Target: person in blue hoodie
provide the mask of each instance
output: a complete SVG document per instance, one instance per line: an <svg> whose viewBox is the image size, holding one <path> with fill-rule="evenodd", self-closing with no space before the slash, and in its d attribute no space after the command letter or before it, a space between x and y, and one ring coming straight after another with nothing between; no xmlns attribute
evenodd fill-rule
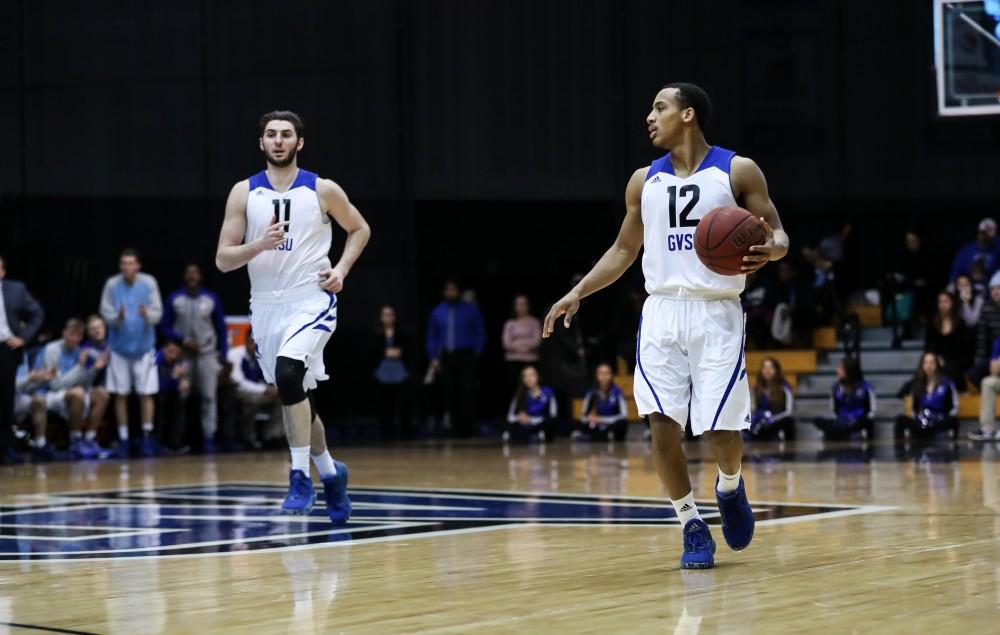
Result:
<svg viewBox="0 0 1000 635"><path fill-rule="evenodd" d="M628 405L624 392L614 381L613 372L610 364L602 363L595 369L595 385L586 393L583 403L581 420L577 423L571 436L575 440L606 441L624 441L627 435L628 425Z"/></svg>
<svg viewBox="0 0 1000 635"><path fill-rule="evenodd" d="M973 263L978 262L982 263L985 279L989 279L1000 265L1000 258L998 258L997 237L997 224L992 218L983 218L978 225L977 238L961 247L956 254L951 267L950 276L950 282L954 283L960 275L972 276Z"/></svg>
<svg viewBox="0 0 1000 635"><path fill-rule="evenodd" d="M553 438L551 426L556 419L558 410L555 395L551 388L541 385L538 372L534 366L527 366L522 370L521 383L512 400L508 412L506 429L503 434L503 441L523 442L536 439L543 443Z"/></svg>
<svg viewBox="0 0 1000 635"><path fill-rule="evenodd" d="M957 439L959 430L959 421L958 417L959 401L958 391L955 385L943 372L938 356L932 352L926 352L922 355L920 364L910 384L911 406L911 416L901 415L897 417L895 425L895 436L897 440L904 439L907 434L912 438L920 436L933 437L937 432L947 430L953 439Z"/></svg>
<svg viewBox="0 0 1000 635"><path fill-rule="evenodd" d="M825 438L847 438L854 433L860 431L871 441L874 436L874 419L876 411L876 400L874 388L864 379L858 360L853 357L846 357L836 366L837 381L833 386L831 393L832 418L818 418L814 424L823 431Z"/></svg>
<svg viewBox="0 0 1000 635"><path fill-rule="evenodd" d="M115 396L115 409L119 435L119 456L127 456L129 447L128 396L134 391L139 397L143 437L140 449L143 456L154 456L158 451L153 437L155 397L160 387L155 356L156 325L162 320L163 308L159 287L154 277L140 272L141 262L136 250L129 248L122 251L119 262L120 274L110 277L104 285L100 305L100 313L108 325L111 354L107 372L107 391Z"/></svg>

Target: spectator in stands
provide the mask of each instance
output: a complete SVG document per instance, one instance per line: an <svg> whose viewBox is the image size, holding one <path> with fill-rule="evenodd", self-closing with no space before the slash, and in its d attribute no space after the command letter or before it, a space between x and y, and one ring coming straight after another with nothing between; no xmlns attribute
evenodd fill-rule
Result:
<svg viewBox="0 0 1000 635"><path fill-rule="evenodd" d="M98 458L102 449L96 444L96 431L86 430L85 421L92 397L90 388L95 377L107 364L107 358L98 361L88 367L88 354L81 346L85 332L85 325L80 319L72 318L66 322L61 338L46 345L37 363L36 369L54 374L46 384L45 409L58 415L69 423L70 449L73 456L84 459ZM36 424L35 451L40 458L47 460L52 458L52 451L47 442L44 419L39 418ZM101 408L107 408L107 394L102 391L95 396L102 401ZM89 436L84 437L85 430Z"/></svg>
<svg viewBox="0 0 1000 635"><path fill-rule="evenodd" d="M444 386L445 408L450 418L453 434L460 438L472 435L476 414L475 396L478 378L478 359L485 347L485 323L477 305L461 299L462 289L456 279L449 279L443 288L443 300L431 313L427 329L427 351L433 371L441 374Z"/></svg>
<svg viewBox="0 0 1000 635"><path fill-rule="evenodd" d="M944 373L937 355L932 352L924 352L910 387L911 416L899 415L896 420L894 434L897 440L904 438L907 433L913 438L917 436L932 436L939 431L948 430L956 440L958 436L959 424L958 414L959 400L958 390L955 385Z"/></svg>
<svg viewBox="0 0 1000 635"><path fill-rule="evenodd" d="M561 412L572 412L571 406L574 399L584 395L589 385L588 356L583 333L582 321L578 314L572 321L569 327L555 329L551 337L544 339L540 350L542 374L552 380L550 385L556 394ZM571 289L583 278L583 274L575 274L570 281Z"/></svg>
<svg viewBox="0 0 1000 635"><path fill-rule="evenodd" d="M998 265L998 256L994 240L996 233L996 222L991 218L983 218L979 223L977 236L975 240L965 245L958 250L951 266L950 281L954 282L961 274L971 275L973 262L981 262L983 265L985 278L990 278L996 270Z"/></svg>
<svg viewBox="0 0 1000 635"><path fill-rule="evenodd" d="M35 337L44 319L44 311L27 290L22 282L6 279L5 261L0 257L0 464L16 463L21 461L21 457L13 448L13 434L17 369L22 359L25 345Z"/></svg>
<svg viewBox="0 0 1000 635"><path fill-rule="evenodd" d="M222 360L227 358L228 338L221 301L215 293L204 288L202 271L198 264L190 263L184 269L184 286L167 297L160 328L165 337L181 341L189 367L192 386L199 397L202 434L202 452L213 453L217 450L215 437L218 427L218 405L217 401L218 381Z"/></svg>
<svg viewBox="0 0 1000 635"><path fill-rule="evenodd" d="M761 362L752 394L754 407L751 416L751 426L748 433L753 440L768 440L779 438L789 441L794 440L796 435L795 422L793 417L794 399L792 388L785 378L779 361L772 357L765 357Z"/></svg>
<svg viewBox="0 0 1000 635"><path fill-rule="evenodd" d="M771 327L773 308L773 299L770 287L759 270L748 275L746 279L746 288L741 297L743 308L746 318L746 327L747 347L752 350L765 350L773 347L771 335Z"/></svg>
<svg viewBox="0 0 1000 635"><path fill-rule="evenodd" d="M14 418L16 424L21 427L23 422L29 415L33 415L35 410L39 410L43 413L46 413L44 393L36 397L36 393L51 379L55 376L55 370L31 370L31 362L26 355L18 367L16 375L16 384Z"/></svg>
<svg viewBox="0 0 1000 635"><path fill-rule="evenodd" d="M937 309L927 327L924 350L934 353L940 358L942 365L942 372L958 386L960 390L964 390L965 384L964 369L968 368L971 362L970 347L971 337L965 322L960 316L956 301L950 293L943 291L938 294Z"/></svg>
<svg viewBox="0 0 1000 635"><path fill-rule="evenodd" d="M175 339L168 338L162 348L157 352L155 357L158 376L159 390L157 397L157 412L159 416L159 431L163 444L173 451L183 453L187 451L185 443L185 417L187 400L191 391L191 369L189 360L184 354L182 343Z"/></svg>
<svg viewBox="0 0 1000 635"><path fill-rule="evenodd" d="M231 366L231 378L235 384L239 410L239 437L242 442L252 447L259 447L262 440L267 443L283 436L281 406L276 387L267 383L257 360L256 347L252 334L248 333L243 346L237 346L229 350L227 358ZM267 427L258 436L256 428L256 417L262 411L268 412L269 416Z"/></svg>
<svg viewBox="0 0 1000 635"><path fill-rule="evenodd" d="M989 293L989 283L990 279L986 277L984 265L982 261L977 261L972 264L970 277L975 294L985 298Z"/></svg>
<svg viewBox="0 0 1000 635"><path fill-rule="evenodd" d="M823 256L819 249L811 246L804 246L801 251L802 256L810 268L810 275L811 283L808 287L814 321L816 325L830 324L833 316L840 312L841 303L835 282L834 263Z"/></svg>
<svg viewBox="0 0 1000 635"><path fill-rule="evenodd" d="M969 438L974 441L983 441L1000 440L1000 434L996 429L996 399L1000 394L1000 335L993 340L988 366L989 374L982 379L980 385L980 413L979 420L980 426L979 430L969 433ZM995 277L1000 277L999 271Z"/></svg>
<svg viewBox="0 0 1000 635"><path fill-rule="evenodd" d="M548 387L541 385L538 372L534 366L527 366L522 371L521 383L512 399L508 413L506 429L503 434L503 441L524 442L535 438L544 444L548 440L554 440L553 426L558 414L558 407L554 392Z"/></svg>
<svg viewBox="0 0 1000 635"><path fill-rule="evenodd" d="M158 284L154 277L140 272L141 264L138 253L130 247L121 253L119 262L120 274L110 277L104 285L99 312L109 326L110 360L108 368L107 389L115 398L115 411L118 424L119 456L127 457L129 449L128 395L134 390L139 397L143 439L139 450L145 456L155 456L159 450L153 437L155 404L154 398L158 391L158 375L156 366L155 327L161 319L163 310Z"/></svg>
<svg viewBox="0 0 1000 635"><path fill-rule="evenodd" d="M824 434L826 439L845 438L856 432L861 431L869 441L874 438L874 419L876 412L876 399L874 389L864 378L857 358L845 357L836 366L837 380L832 389L832 410L833 418L817 418L815 424Z"/></svg>
<svg viewBox="0 0 1000 635"><path fill-rule="evenodd" d="M921 236L914 230L907 230L902 248L886 277L881 292L886 315L892 320L894 343L911 338L919 323L919 316L931 314L933 298L928 292L928 284L932 277L931 263L923 247ZM905 307L909 307L908 315L903 315ZM897 309L901 315L894 314Z"/></svg>
<svg viewBox="0 0 1000 635"><path fill-rule="evenodd" d="M967 327L974 329L977 325L984 302L983 296L977 293L970 277L963 274L956 279L954 287L954 291L958 301L960 314Z"/></svg>
<svg viewBox="0 0 1000 635"><path fill-rule="evenodd" d="M967 375L975 385L979 385L983 378L991 374L991 357L994 340L1000 336L1000 274L996 274L990 279L989 292L989 297L985 302L981 310L975 333L974 364Z"/></svg>
<svg viewBox="0 0 1000 635"><path fill-rule="evenodd" d="M572 436L574 440L607 441L625 441L628 429L628 405L624 392L614 381L613 371L610 364L602 363L595 369L595 384L586 394L583 401L581 420L575 426Z"/></svg>
<svg viewBox="0 0 1000 635"><path fill-rule="evenodd" d="M408 438L412 432L412 386L411 373L413 352L412 341L409 331L398 323L396 308L387 304L380 311L379 323L376 327L373 341L374 375L381 435L383 439Z"/></svg>
<svg viewBox="0 0 1000 635"><path fill-rule="evenodd" d="M88 423L85 434L85 438L96 443L97 434L104 423L107 407L110 402L110 395L107 390L106 385L107 366L110 360L110 347L107 340L107 326L102 317L96 314L89 317L86 324L87 332L87 338L81 347L85 355L85 368L94 373L91 385L91 400L88 417Z"/></svg>
<svg viewBox="0 0 1000 635"><path fill-rule="evenodd" d="M514 299L512 317L505 322L502 336L505 364L507 370L508 386L512 387L517 385L522 369L528 365L537 365L539 358L539 349L541 342L541 322L530 313L530 303L527 295L519 294Z"/></svg>

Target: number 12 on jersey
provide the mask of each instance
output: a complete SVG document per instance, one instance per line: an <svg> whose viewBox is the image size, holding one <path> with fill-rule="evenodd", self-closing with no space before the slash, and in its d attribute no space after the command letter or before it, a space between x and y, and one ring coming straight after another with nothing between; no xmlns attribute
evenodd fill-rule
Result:
<svg viewBox="0 0 1000 635"><path fill-rule="evenodd" d="M688 216L697 204L700 198L700 189L698 185L692 184L681 186L679 193L681 197L691 196L681 213L679 227L696 227L698 224L698 220L689 219ZM672 185L667 188L669 200L669 224L670 228L674 228L678 227L677 218L677 201L678 195L677 186Z"/></svg>
<svg viewBox="0 0 1000 635"><path fill-rule="evenodd" d="M272 202L274 206L274 214L276 219L280 222L282 219L281 211L280 207L282 202L284 203L284 209L283 222L290 223L290 199L273 199ZM286 225L285 231L288 232L290 225Z"/></svg>

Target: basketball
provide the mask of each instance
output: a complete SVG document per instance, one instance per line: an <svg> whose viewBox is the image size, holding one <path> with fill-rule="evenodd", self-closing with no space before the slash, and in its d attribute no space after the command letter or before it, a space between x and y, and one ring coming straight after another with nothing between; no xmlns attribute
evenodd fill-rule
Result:
<svg viewBox="0 0 1000 635"><path fill-rule="evenodd" d="M749 255L751 246L763 244L766 234L753 215L745 209L735 206L723 206L712 210L699 221L695 233L695 250L700 261L710 270L721 275L740 275L744 256Z"/></svg>

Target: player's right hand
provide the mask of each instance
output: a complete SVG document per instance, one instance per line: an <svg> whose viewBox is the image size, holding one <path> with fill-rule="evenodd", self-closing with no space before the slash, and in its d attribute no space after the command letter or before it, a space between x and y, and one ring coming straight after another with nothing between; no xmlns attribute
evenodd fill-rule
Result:
<svg viewBox="0 0 1000 635"><path fill-rule="evenodd" d="M564 325L567 329L571 325L572 319L578 311L580 307L580 297L575 291L571 291L552 306L545 319L543 328L542 337L547 338L551 335L554 329L555 322L559 317L564 316Z"/></svg>
<svg viewBox="0 0 1000 635"><path fill-rule="evenodd" d="M276 216L272 216L272 224L268 226L263 237L259 239L265 251L273 249L284 242L286 237L285 232L289 222L278 222Z"/></svg>

